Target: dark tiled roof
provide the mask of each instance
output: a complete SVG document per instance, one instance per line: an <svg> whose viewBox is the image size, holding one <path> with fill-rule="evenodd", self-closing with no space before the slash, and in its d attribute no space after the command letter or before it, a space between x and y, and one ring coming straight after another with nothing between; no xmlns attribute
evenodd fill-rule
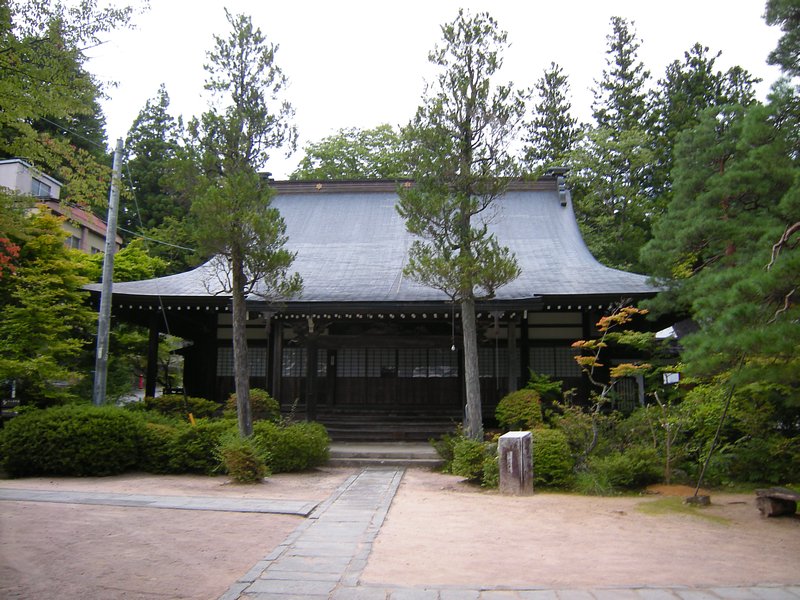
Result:
<svg viewBox="0 0 800 600"><path fill-rule="evenodd" d="M348 183L346 188L327 182L320 189L308 184L294 186L277 184L278 193L273 200L286 222L289 239L288 248L298 253L293 268L303 277L304 289L297 301L346 303L439 301L447 299L441 292L419 285L403 276L402 272L413 237L406 231L404 222L395 209L397 197L391 186ZM655 290L644 276L611 269L600 264L592 257L581 238L570 202L563 206L554 182L550 185L535 182L527 185L518 184L497 202L490 224L500 243L509 247L516 255L522 272L520 277L497 291L497 300L514 300L545 296L638 296L652 294ZM114 284L115 295L209 296L220 288L205 265L189 272L153 280Z"/></svg>

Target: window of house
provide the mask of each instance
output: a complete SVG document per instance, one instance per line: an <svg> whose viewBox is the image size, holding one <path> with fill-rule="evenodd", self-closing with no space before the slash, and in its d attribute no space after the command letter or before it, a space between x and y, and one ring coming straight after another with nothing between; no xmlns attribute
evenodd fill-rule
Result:
<svg viewBox="0 0 800 600"><path fill-rule="evenodd" d="M33 178L31 185L31 194L35 197L40 197L51 198L51 187L48 185L37 179Z"/></svg>
<svg viewBox="0 0 800 600"><path fill-rule="evenodd" d="M574 358L578 352L570 347L532 347L529 352L529 366L534 372L558 378L576 378L581 376L581 370Z"/></svg>
<svg viewBox="0 0 800 600"><path fill-rule="evenodd" d="M249 373L251 377L266 377L266 348L262 347L250 347L248 350ZM217 376L234 377L234 365L233 348L229 347L221 347L217 349Z"/></svg>

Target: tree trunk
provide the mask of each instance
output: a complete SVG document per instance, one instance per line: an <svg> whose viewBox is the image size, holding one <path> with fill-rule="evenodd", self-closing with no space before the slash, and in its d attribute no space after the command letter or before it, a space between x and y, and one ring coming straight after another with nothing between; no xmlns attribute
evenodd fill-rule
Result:
<svg viewBox="0 0 800 600"><path fill-rule="evenodd" d="M464 352L465 381L466 391L466 406L464 426L464 432L467 437L479 441L483 439L483 429L480 391L475 304L474 298L470 297L461 300L462 321Z"/></svg>
<svg viewBox="0 0 800 600"><path fill-rule="evenodd" d="M242 437L249 437L253 431L249 387L249 370L246 327L247 315L244 291L245 278L242 261L235 256L231 260L232 277L233 346L234 352L234 374L237 403L237 411L239 431Z"/></svg>

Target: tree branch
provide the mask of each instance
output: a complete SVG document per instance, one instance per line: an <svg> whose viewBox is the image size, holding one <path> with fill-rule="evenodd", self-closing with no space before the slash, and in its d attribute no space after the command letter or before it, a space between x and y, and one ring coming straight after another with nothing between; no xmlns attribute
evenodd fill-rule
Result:
<svg viewBox="0 0 800 600"><path fill-rule="evenodd" d="M799 232L800 232L800 220L792 225L788 225L784 233L778 241L772 248L772 253L770 263L766 266L766 270L771 270L783 248L789 244L789 240L791 236Z"/></svg>

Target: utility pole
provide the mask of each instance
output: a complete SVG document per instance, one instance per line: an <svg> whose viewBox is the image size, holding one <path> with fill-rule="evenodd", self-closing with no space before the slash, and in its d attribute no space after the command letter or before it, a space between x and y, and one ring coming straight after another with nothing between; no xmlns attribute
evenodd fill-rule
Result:
<svg viewBox="0 0 800 600"><path fill-rule="evenodd" d="M113 161L112 177L107 220L107 226L102 276L102 284L98 322L97 342L94 385L93 390L93 405L98 406L103 405L106 399L108 356L114 257L116 245L117 218L120 190L121 168L123 143L121 138L118 138Z"/></svg>

